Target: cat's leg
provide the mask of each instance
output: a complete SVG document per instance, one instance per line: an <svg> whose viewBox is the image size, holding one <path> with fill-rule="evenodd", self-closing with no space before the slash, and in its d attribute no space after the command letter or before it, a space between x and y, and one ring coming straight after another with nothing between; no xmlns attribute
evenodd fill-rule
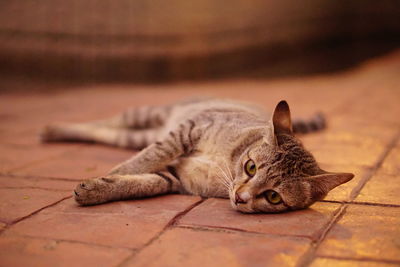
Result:
<svg viewBox="0 0 400 267"><path fill-rule="evenodd" d="M69 141L92 142L101 143L126 148L141 149L156 141L158 136L159 131L157 128L153 129L148 129L132 130L124 128L117 128L107 127L89 123L78 123L74 124L61 124L50 126L43 132L41 137L43 141L47 142L56 141Z"/></svg>
<svg viewBox="0 0 400 267"><path fill-rule="evenodd" d="M131 175L111 175L104 177L83 181L82 183L78 184L74 191L75 200L82 205L94 205L117 200L132 199L170 193L179 192L181 186L179 180L172 174L166 171L161 172Z"/></svg>
<svg viewBox="0 0 400 267"><path fill-rule="evenodd" d="M141 149L156 141L159 130L169 116L172 106L153 107L143 106L144 107L132 108L127 110L121 114L109 119L82 123L57 123L49 125L43 129L40 135L42 142L67 141L96 142L127 148Z"/></svg>
<svg viewBox="0 0 400 267"><path fill-rule="evenodd" d="M160 141L155 142L141 151L136 155L112 169L110 174L118 174L122 175L129 174L152 173L164 169L170 162L183 155L188 154L193 150L201 135L201 128L196 126L195 121L189 120L184 123L180 124L177 129L168 133L166 137Z"/></svg>
<svg viewBox="0 0 400 267"><path fill-rule="evenodd" d="M96 204L114 200L148 196L178 191L181 185L178 178L170 172L165 171L174 160L183 155L190 153L193 149L199 137L199 131L193 121L190 120L185 123L180 124L176 130L170 132L164 139L149 146L130 159L115 167L108 175L104 177L87 180L77 186L75 192L75 196L78 203L85 205Z"/></svg>
<svg viewBox="0 0 400 267"><path fill-rule="evenodd" d="M121 128L144 129L161 127L163 125L170 114L172 106L142 106L140 107L136 107L130 108L120 114L108 119L89 122L95 125L99 125L103 126Z"/></svg>

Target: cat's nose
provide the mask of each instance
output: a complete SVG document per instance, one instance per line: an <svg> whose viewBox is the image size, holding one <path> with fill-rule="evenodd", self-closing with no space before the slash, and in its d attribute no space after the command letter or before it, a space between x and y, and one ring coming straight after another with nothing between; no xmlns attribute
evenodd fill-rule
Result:
<svg viewBox="0 0 400 267"><path fill-rule="evenodd" d="M235 196L235 204L242 203L246 203L246 201L245 201L240 197L238 193L236 193Z"/></svg>

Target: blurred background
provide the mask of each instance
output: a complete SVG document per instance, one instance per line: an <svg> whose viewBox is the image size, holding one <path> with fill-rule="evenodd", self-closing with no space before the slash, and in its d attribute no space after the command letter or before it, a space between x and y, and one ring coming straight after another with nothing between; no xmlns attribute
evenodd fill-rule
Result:
<svg viewBox="0 0 400 267"><path fill-rule="evenodd" d="M137 1L127 0L50 0L34 0L12 1L2 0L0 4L0 75L5 79L27 79L68 82L90 82L157 83L242 77L258 79L304 75L345 69L371 57L380 55L400 47L400 2L395 0L374 1L370 0L329 1L317 0L291 1L287 0L221 1L194 0L190 1L170 0Z"/></svg>

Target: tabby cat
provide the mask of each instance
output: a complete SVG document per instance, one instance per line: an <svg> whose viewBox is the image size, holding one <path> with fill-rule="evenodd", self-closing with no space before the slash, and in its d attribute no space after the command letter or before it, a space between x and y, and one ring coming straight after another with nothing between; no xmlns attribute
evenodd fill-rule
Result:
<svg viewBox="0 0 400 267"><path fill-rule="evenodd" d="M251 104L225 100L211 99L185 102L163 107L143 107L130 109L122 114L110 119L86 123L70 124L55 124L46 127L42 134L42 141L73 141L96 142L127 148L142 149L139 153L114 168L106 176L87 180L77 185L74 191L75 200L82 205L92 205L117 200L139 198L170 193L192 194L207 197L229 198L232 207L236 210L247 213L263 212L272 213L306 208L315 202L324 198L330 190L352 179L354 175L350 173L333 173L324 171L319 167L314 158L293 134L324 127L324 119L320 115L308 122L301 121L292 123L289 107L286 101L279 102L268 122L268 113Z"/></svg>

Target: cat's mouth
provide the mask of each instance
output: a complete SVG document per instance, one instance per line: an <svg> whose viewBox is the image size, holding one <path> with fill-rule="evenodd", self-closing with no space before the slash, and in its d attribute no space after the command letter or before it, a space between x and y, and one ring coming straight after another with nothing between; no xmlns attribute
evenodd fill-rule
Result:
<svg viewBox="0 0 400 267"><path fill-rule="evenodd" d="M245 201L243 200L239 194L237 194L237 189L235 189L229 192L230 200L230 201L232 208L238 211L245 213L254 213L254 211L251 207L251 200Z"/></svg>
<svg viewBox="0 0 400 267"><path fill-rule="evenodd" d="M234 210L244 213L254 213L255 211L251 208L249 207L248 203L237 203L237 204L233 201L231 199L231 205Z"/></svg>

